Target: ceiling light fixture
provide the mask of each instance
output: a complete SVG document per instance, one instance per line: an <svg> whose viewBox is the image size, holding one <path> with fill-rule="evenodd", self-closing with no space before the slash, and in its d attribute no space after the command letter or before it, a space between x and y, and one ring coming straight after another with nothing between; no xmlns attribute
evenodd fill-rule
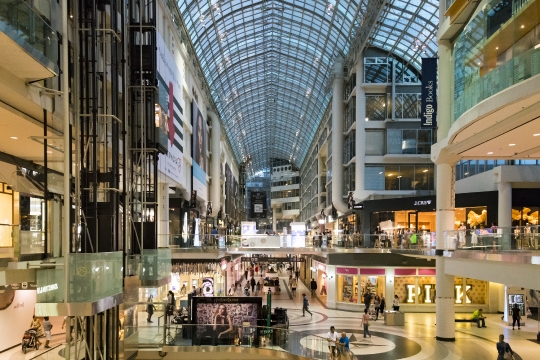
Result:
<svg viewBox="0 0 540 360"><path fill-rule="evenodd" d="M424 173L428 172L427 168L426 170L423 170Z"/></svg>
<svg viewBox="0 0 540 360"><path fill-rule="evenodd" d="M517 145L512 143L510 144L509 145L509 146L513 146Z"/></svg>
<svg viewBox="0 0 540 360"><path fill-rule="evenodd" d="M19 138L15 136L11 136L10 138L16 140Z"/></svg>
<svg viewBox="0 0 540 360"><path fill-rule="evenodd" d="M535 133L537 134L533 134L534 137L540 136L540 133Z"/></svg>
<svg viewBox="0 0 540 360"><path fill-rule="evenodd" d="M328 3L326 9L327 16L328 15L332 15L332 14L334 10L334 5L332 3Z"/></svg>
<svg viewBox="0 0 540 360"><path fill-rule="evenodd" d="M369 118L367 117L366 116L365 121L369 121Z"/></svg>
<svg viewBox="0 0 540 360"><path fill-rule="evenodd" d="M488 155L492 155L493 154L492 150L491 152L487 152Z"/></svg>
<svg viewBox="0 0 540 360"><path fill-rule="evenodd" d="M525 29L525 25L521 25L522 30L524 27Z"/></svg>

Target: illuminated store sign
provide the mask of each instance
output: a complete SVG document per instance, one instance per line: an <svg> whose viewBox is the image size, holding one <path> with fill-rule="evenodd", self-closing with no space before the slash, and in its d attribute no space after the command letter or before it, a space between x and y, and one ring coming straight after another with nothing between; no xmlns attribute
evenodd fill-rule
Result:
<svg viewBox="0 0 540 360"><path fill-rule="evenodd" d="M472 288L472 285L466 285L465 290L465 292L462 292L463 285L455 285L455 303L458 304L462 304L463 302L463 298L465 295L465 301L466 305L471 303L471 299L469 297L469 293Z"/></svg>
<svg viewBox="0 0 540 360"><path fill-rule="evenodd" d="M37 290L37 294L40 294L56 290L58 290L58 285L56 282L55 284L47 285L42 287L38 287Z"/></svg>

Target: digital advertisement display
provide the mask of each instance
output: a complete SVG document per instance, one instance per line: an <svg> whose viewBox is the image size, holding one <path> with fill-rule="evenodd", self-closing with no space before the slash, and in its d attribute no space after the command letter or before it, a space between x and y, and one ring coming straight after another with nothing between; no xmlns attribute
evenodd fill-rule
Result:
<svg viewBox="0 0 540 360"><path fill-rule="evenodd" d="M162 148L168 149L166 154L159 154L158 169L164 174L177 183L186 186L185 181L185 173L183 157L184 148L183 119L183 109L180 103L181 99L181 77L180 72L171 54L167 48L160 34L157 32L157 71L159 95L158 102L155 109L155 122L157 127L159 127L159 142Z"/></svg>
<svg viewBox="0 0 540 360"><path fill-rule="evenodd" d="M201 113L195 101L192 101L192 123L193 129L192 152L193 186L192 190L196 191L200 198L206 201L207 199L206 183L207 155L206 148L207 150L207 127L206 122Z"/></svg>
<svg viewBox="0 0 540 360"><path fill-rule="evenodd" d="M291 244L288 244L289 247L305 247L305 235L306 227L305 223L304 223L298 222L300 223L291 223Z"/></svg>
<svg viewBox="0 0 540 360"><path fill-rule="evenodd" d="M235 338L241 338L244 325L256 326L260 310L262 306L262 298L258 297L193 297L193 323L197 324L196 330L193 336L193 343L196 345L232 345Z"/></svg>

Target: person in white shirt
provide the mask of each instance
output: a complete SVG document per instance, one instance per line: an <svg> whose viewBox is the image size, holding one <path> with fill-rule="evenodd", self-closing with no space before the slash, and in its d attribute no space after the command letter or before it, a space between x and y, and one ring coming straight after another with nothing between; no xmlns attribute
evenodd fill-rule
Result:
<svg viewBox="0 0 540 360"><path fill-rule="evenodd" d="M399 311L400 307L398 294L397 296L396 294L393 300L393 310L395 311Z"/></svg>
<svg viewBox="0 0 540 360"><path fill-rule="evenodd" d="M328 347L329 347L331 358L333 360L338 358L338 354L336 351L336 343L338 340L338 335L336 331L335 330L334 326L330 326L330 330L327 334Z"/></svg>

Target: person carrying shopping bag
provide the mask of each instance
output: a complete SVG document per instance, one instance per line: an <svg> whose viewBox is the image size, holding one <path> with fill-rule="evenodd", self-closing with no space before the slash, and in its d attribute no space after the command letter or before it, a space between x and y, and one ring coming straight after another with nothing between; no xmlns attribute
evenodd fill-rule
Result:
<svg viewBox="0 0 540 360"><path fill-rule="evenodd" d="M498 352L498 355L497 360L513 360L514 358L514 353L509 344L505 342L504 341L504 335L502 334L500 335L499 336L499 342L496 343L496 347Z"/></svg>
<svg viewBox="0 0 540 360"><path fill-rule="evenodd" d="M368 334L370 338L371 336L371 334L369 330L370 322L369 324L370 316L368 313L368 309L365 309L362 318L362 323L364 332L363 334L365 339Z"/></svg>

